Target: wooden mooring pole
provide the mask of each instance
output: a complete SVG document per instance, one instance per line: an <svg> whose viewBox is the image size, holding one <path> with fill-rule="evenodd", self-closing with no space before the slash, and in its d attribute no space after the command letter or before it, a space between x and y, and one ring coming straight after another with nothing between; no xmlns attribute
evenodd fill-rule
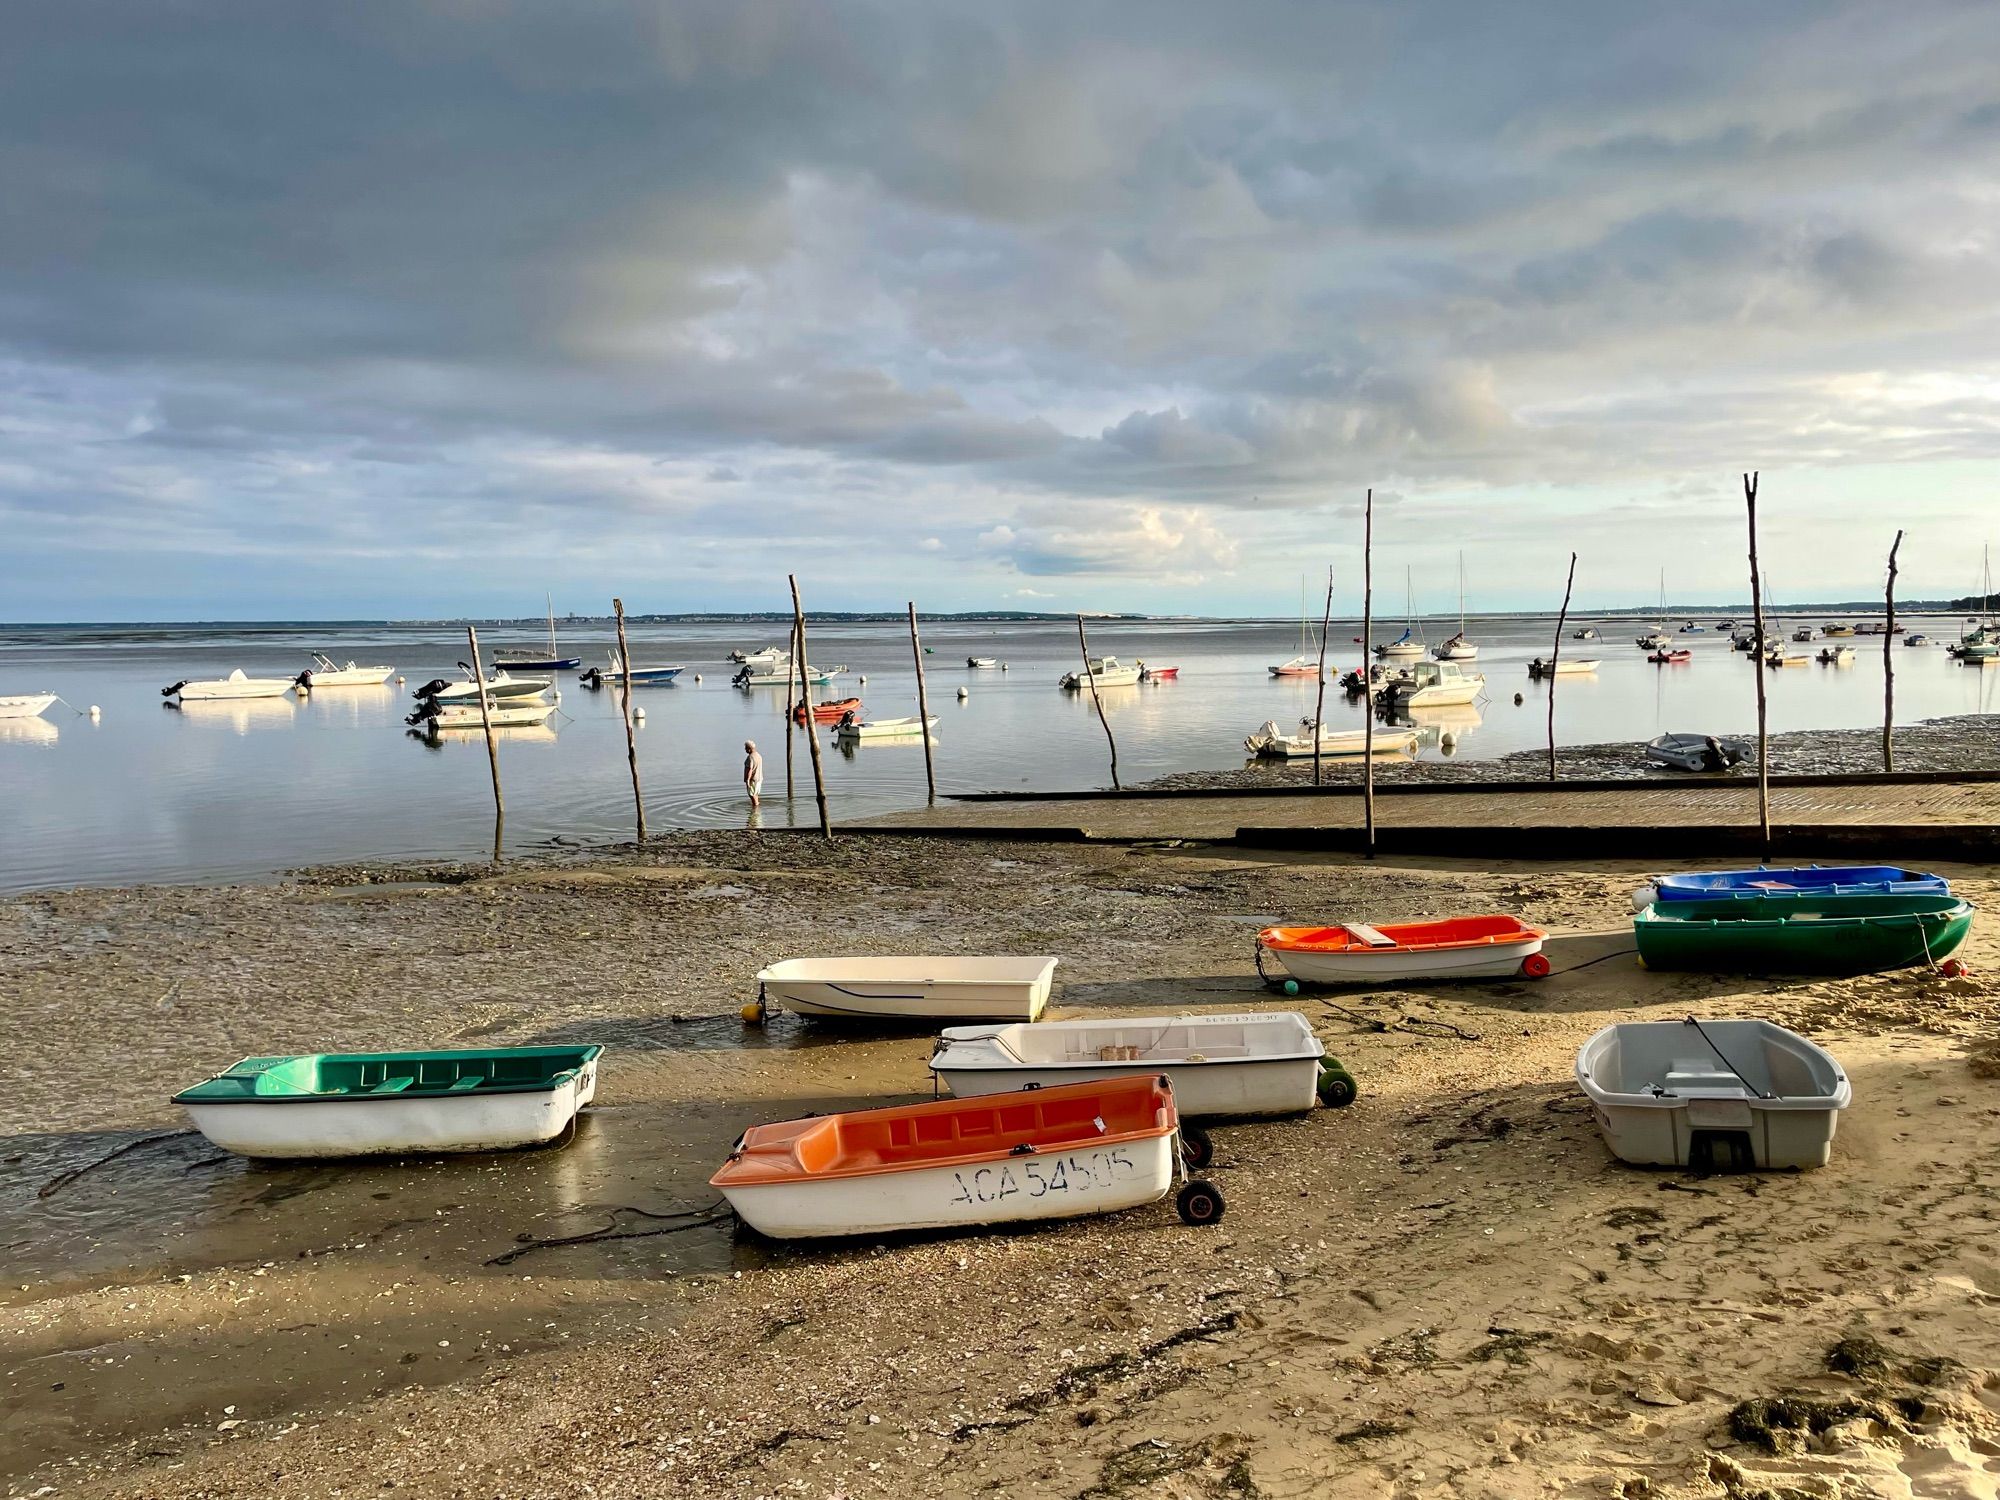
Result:
<svg viewBox="0 0 2000 1500"><path fill-rule="evenodd" d="M1363 656L1360 670L1363 684L1364 708L1364 777L1363 782L1364 850L1372 858L1375 842L1373 732L1375 706L1372 671L1372 486L1366 492L1364 504L1363 595Z"/></svg>
<svg viewBox="0 0 2000 1500"><path fill-rule="evenodd" d="M468 625L467 630L473 680L477 684L482 724L489 761L495 807L495 835L493 860L497 863L501 857L504 804L495 735L491 720L490 700L482 663L476 628Z"/></svg>
<svg viewBox="0 0 2000 1500"><path fill-rule="evenodd" d="M1548 780L1555 781L1558 775L1555 727L1555 699L1560 653L1566 625L1567 612L1572 595L1577 553L1571 553L1564 597L1559 614L1548 676Z"/></svg>
<svg viewBox="0 0 2000 1500"><path fill-rule="evenodd" d="M1885 709L1882 743L1883 770L1892 773L1894 769L1893 754L1894 671L1892 648L1895 640L1895 586L1898 573L1897 556L1905 531L1898 529L1889 554L1885 596L1887 615L1884 633Z"/></svg>
<svg viewBox="0 0 2000 1500"><path fill-rule="evenodd" d="M926 680L914 601L910 601L908 607L910 635L916 671L920 722L922 731L928 802L935 804L936 794L932 738L929 731L930 719L928 712Z"/></svg>
<svg viewBox="0 0 2000 1500"><path fill-rule="evenodd" d="M820 744L812 711L811 693L805 620L795 575L788 575L795 615L795 629L798 648L797 663L802 692L801 700L805 713L805 730L814 779L819 821L823 836L828 839L833 837L827 800Z"/></svg>
<svg viewBox="0 0 2000 1500"><path fill-rule="evenodd" d="M1329 565L1326 597L1318 655L1318 682L1313 731L1314 735L1313 776L1314 786L1320 785L1322 776L1322 738L1326 679L1326 655L1334 588L1333 566Z"/></svg>
<svg viewBox="0 0 2000 1500"><path fill-rule="evenodd" d="M1758 801L1760 836L1763 855L1767 860L1771 853L1771 829L1769 791L1767 699L1766 675L1770 668L1767 656L1768 644L1765 635L1761 576L1758 554L1756 510L1759 474L1752 472L1743 476L1748 522L1749 562L1751 577L1757 660L1755 672L1758 742Z"/></svg>
<svg viewBox="0 0 2000 1500"><path fill-rule="evenodd" d="M787 795L788 805L794 798L794 732L797 705L791 702L791 682L788 674L785 713L785 748ZM797 631L795 625L788 638L789 656L795 666L799 664ZM809 720L807 727L809 733L812 727Z"/></svg>
<svg viewBox="0 0 2000 1500"><path fill-rule="evenodd" d="M1117 750L1114 737L1103 708L1091 662L1083 616L1080 612L1077 616L1077 625L1085 677L1098 717L1106 735L1109 747L1112 784L1114 790L1123 790L1119 778Z"/></svg>
<svg viewBox="0 0 2000 1500"><path fill-rule="evenodd" d="M622 598L613 597L621 671L621 707L628 752L628 761L635 804L636 840L642 844L647 835L646 818L636 751L636 743L632 705L633 678Z"/></svg>

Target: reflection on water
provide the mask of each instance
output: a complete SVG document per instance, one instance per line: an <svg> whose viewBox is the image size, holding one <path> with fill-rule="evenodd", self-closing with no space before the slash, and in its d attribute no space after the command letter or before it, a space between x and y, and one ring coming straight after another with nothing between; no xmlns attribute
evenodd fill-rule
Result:
<svg viewBox="0 0 2000 1500"><path fill-rule="evenodd" d="M41 745L54 745L60 737L59 725L44 718L35 717L31 718L0 718L0 742Z"/></svg>
<svg viewBox="0 0 2000 1500"><path fill-rule="evenodd" d="M484 859L491 853L491 786L478 729L421 740L435 754L411 754L405 732L411 685L453 675L464 641L448 627L332 628L200 630L15 629L0 634L0 681L31 681L105 711L89 730L34 721L0 722L0 890L63 884L244 877L325 861L408 857ZM1694 660L1667 670L1645 662L1632 621L1601 621L1598 673L1533 679L1527 664L1553 647L1553 620L1473 620L1487 696L1475 707L1413 712L1421 759L1490 757L1542 746L1552 690L1560 745L1645 740L1660 732L1742 733L1755 728L1755 668L1718 633L1682 637ZM1026 622L926 626L935 653L925 663L940 791L1107 786L1110 755L1092 696L1056 685L1078 663L1073 624ZM634 629L634 657L687 663L671 689L640 692L647 716L636 737L650 827L744 826L750 809L739 782L743 740L756 739L766 756L764 828L809 826L817 820L804 732L787 721L785 690L734 691L726 653L769 638L769 623ZM1094 649L1178 665L1177 680L1099 688L1125 781L1240 764L1243 737L1267 719L1292 725L1314 713L1320 685L1267 673L1297 651L1297 624L1103 622L1092 628ZM565 675L562 711L549 725L497 731L511 850L538 847L555 835L588 840L630 837L633 810L619 693L582 691ZM294 676L313 651L397 663L408 684L319 690L302 703L290 698L197 703L159 712L158 683L243 669L254 675ZM913 736L844 747L822 730L822 767L836 821L924 803L923 741ZM898 626L827 623L814 627L815 654L854 667L831 691L864 699L864 719L914 717L919 707L907 636ZM1882 650L1871 644L1849 669L1767 673L1772 730L1871 725L1882 709ZM1903 721L2000 709L2000 671L1962 670L1939 649L1895 647L1897 713ZM1364 705L1329 686L1324 715L1331 732L1362 727ZM1352 623L1335 624L1330 676L1359 665ZM580 626L564 644L586 660L602 659L604 643ZM1008 661L1007 673L965 668L968 655ZM1957 621L1913 625L1956 639ZM788 744L795 797L784 794Z"/></svg>

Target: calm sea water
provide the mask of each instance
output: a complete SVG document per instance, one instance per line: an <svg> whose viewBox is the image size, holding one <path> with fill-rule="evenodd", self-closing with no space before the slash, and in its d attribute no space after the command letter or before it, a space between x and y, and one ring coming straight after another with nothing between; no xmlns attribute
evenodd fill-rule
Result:
<svg viewBox="0 0 2000 1500"><path fill-rule="evenodd" d="M466 657L462 632L445 627L240 627L18 628L0 632L0 693L46 690L103 712L95 722L56 706L40 721L0 721L0 890L256 877L312 863L395 857L477 857L492 851L489 769L478 733L427 744L404 731L410 690ZM672 686L640 689L639 760L652 827L811 823L812 785L802 734L794 739L796 801L786 802L784 690L730 688L726 652L780 641L782 628L748 622L740 626L639 628L634 660L684 662L688 671ZM940 791L1108 785L1104 735L1085 696L1059 691L1056 678L1077 663L1072 625L931 625L927 663ZM1178 681L1105 691L1124 780L1243 764L1242 737L1268 718L1290 728L1314 706L1311 680L1272 680L1265 668L1299 651L1295 624L1102 623L1091 630L1094 649L1182 669ZM1595 677L1564 677L1558 690L1558 738L1565 744L1644 739L1663 731L1740 732L1754 727L1753 671L1720 633L1682 637L1696 654L1689 666L1654 667L1632 643L1640 621L1602 621ZM561 713L549 727L501 734L508 849L630 835L631 793L615 693L587 691L563 676ZM1477 708L1442 711L1424 721L1422 757L1488 758L1543 743L1546 687L1527 678L1525 662L1549 649L1550 620L1473 620L1489 697ZM1880 721L1881 641L1858 638L1856 664L1769 674L1772 729L1857 727ZM915 678L906 631L894 625L819 625L811 632L815 662L849 666L832 693L861 695L872 718L915 714ZM230 704L163 705L158 689L183 677L295 675L313 648L345 660L392 663L408 684ZM824 763L836 819L922 805L924 757L918 741L868 743L844 753L823 733ZM1898 720L2000 710L2000 669L1963 669L1942 650L1896 647ZM757 740L767 761L765 807L752 815L738 781L744 739ZM1328 660L1356 664L1355 623L1336 622ZM1359 727L1362 708L1329 690L1328 724ZM567 653L602 661L603 632L564 638ZM536 644L526 630L481 632L486 648ZM1940 639L1956 637L1956 620L1911 622ZM1006 672L967 670L969 654L1003 660Z"/></svg>

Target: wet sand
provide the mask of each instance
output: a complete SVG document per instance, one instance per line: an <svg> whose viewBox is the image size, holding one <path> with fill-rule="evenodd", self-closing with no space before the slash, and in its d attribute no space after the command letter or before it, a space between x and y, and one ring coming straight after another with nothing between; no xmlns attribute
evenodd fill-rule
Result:
<svg viewBox="0 0 2000 1500"><path fill-rule="evenodd" d="M688 834L489 876L469 867L342 869L268 887L65 892L0 904L0 987L19 1077L1 1117L0 1477L18 1495L357 1495L913 1495L1996 1494L2000 1393L1992 1346L2000 1080L1967 1062L2000 1021L1988 918L1974 927L1973 976L1765 982L1646 973L1630 960L1628 868L1506 869L1211 851ZM1165 1206L1021 1233L782 1248L733 1232L705 1181L737 1132L755 1120L929 1093L926 1035L850 1035L785 1018L748 1033L736 1017L761 962L803 952L999 950L1061 954L1057 1013L1297 1005L1362 1079L1354 1107L1216 1132L1224 1224L1190 1230ZM250 1166L209 1150L165 1100L176 1089L246 1053L475 1042L603 1041L599 1103L560 1150L394 1165ZM1610 1163L1569 1077L1575 1045L1602 1023L1693 1011L1766 1015L1833 1046L1857 1088L1826 1171L1739 1178L1633 1171ZM1265 921L1361 910L1380 920L1483 907L1517 911L1555 930L1549 980L1282 1000L1256 986L1250 940ZM1827 1351L1851 1333L1886 1351L1836 1374ZM1989 870L1947 870L1978 905L2000 896Z"/></svg>

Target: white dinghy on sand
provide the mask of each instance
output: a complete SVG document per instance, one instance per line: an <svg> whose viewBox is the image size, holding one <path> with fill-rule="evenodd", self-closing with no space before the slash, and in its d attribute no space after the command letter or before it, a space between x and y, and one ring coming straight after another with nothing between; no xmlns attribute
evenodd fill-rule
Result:
<svg viewBox="0 0 2000 1500"><path fill-rule="evenodd" d="M897 956L794 959L773 964L758 973L760 1011L774 1005L798 1015L868 1021L1034 1021L1046 1007L1057 957L979 957Z"/></svg>

